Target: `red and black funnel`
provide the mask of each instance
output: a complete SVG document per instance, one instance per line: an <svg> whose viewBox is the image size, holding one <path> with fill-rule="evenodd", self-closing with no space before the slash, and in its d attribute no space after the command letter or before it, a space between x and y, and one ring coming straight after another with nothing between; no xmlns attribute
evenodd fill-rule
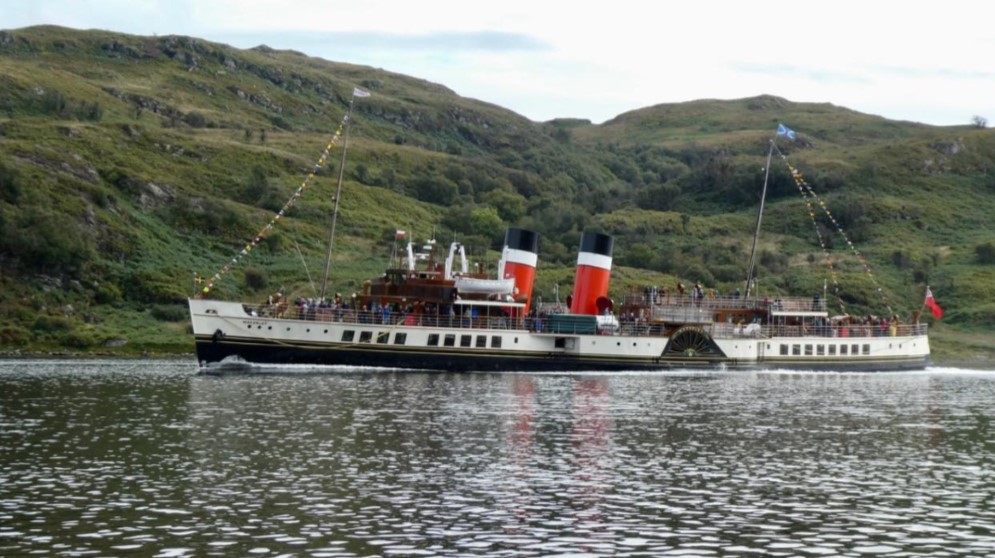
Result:
<svg viewBox="0 0 995 558"><path fill-rule="evenodd" d="M582 314L595 315L599 313L598 298L607 298L612 264L612 256L614 241L613 237L605 234L585 231L581 238L570 310L572 314Z"/></svg>
<svg viewBox="0 0 995 558"><path fill-rule="evenodd" d="M535 276L535 272L538 261L538 252L539 234L528 230L516 228L508 228L506 232L502 256L499 262L498 270L501 278L514 278L518 299L525 298L525 312L529 312Z"/></svg>

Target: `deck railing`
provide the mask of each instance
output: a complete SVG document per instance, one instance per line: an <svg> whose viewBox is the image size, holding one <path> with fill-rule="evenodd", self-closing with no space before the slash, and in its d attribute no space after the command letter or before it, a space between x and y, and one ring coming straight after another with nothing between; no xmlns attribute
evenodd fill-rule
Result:
<svg viewBox="0 0 995 558"><path fill-rule="evenodd" d="M375 325L455 328L464 329L507 329L527 331L549 331L550 320L546 317L528 317L516 319L502 316L466 316L435 314L411 314L400 312L370 312L341 308L303 308L295 306L264 305L247 309L260 317L321 322L337 322L362 325ZM713 323L711 309L695 306L664 306L654 310L654 319L697 325L714 338L822 337L827 338L908 336L926 334L928 326L924 324L867 324L788 326L776 325ZM599 328L598 333L604 335L660 336L666 333L660 322L621 319L617 328ZM726 304L715 307L730 308Z"/></svg>
<svg viewBox="0 0 995 558"><path fill-rule="evenodd" d="M653 309L654 317L658 312L664 315L673 314L679 315L681 312L708 311L719 309L732 310L765 310L791 312L826 312L825 300L820 297L804 298L799 297L767 298L759 299L728 296L714 296L696 297L686 293L682 295L658 295L655 299L641 295L630 295L623 298L622 306L640 306Z"/></svg>

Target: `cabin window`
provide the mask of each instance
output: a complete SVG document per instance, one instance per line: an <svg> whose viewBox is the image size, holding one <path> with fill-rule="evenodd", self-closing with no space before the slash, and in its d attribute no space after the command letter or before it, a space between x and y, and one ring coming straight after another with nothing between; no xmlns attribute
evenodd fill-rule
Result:
<svg viewBox="0 0 995 558"><path fill-rule="evenodd" d="M789 355L789 349L787 344L781 344L780 347L780 355L785 356Z"/></svg>
<svg viewBox="0 0 995 558"><path fill-rule="evenodd" d="M372 331L361 331L360 334L359 342L362 343L370 343L372 339Z"/></svg>
<svg viewBox="0 0 995 558"><path fill-rule="evenodd" d="M355 332L354 330L343 330L341 341L344 342L351 342L354 340Z"/></svg>
<svg viewBox="0 0 995 558"><path fill-rule="evenodd" d="M804 354L807 356L812 356L813 352L813 347L811 344L807 344L806 343L804 351L805 350Z"/></svg>
<svg viewBox="0 0 995 558"><path fill-rule="evenodd" d="M828 353L831 357L836 355L836 349L837 349L836 345L829 345L828 348Z"/></svg>
<svg viewBox="0 0 995 558"><path fill-rule="evenodd" d="M847 355L848 353L848 349L849 345L844 344L840 346L840 355Z"/></svg>
<svg viewBox="0 0 995 558"><path fill-rule="evenodd" d="M825 346L821 344L820 344L816 346L816 354L819 356L824 356L825 354Z"/></svg>
<svg viewBox="0 0 995 558"><path fill-rule="evenodd" d="M870 353L870 345L868 344L864 344L862 347L862 353L865 355L869 355Z"/></svg>
<svg viewBox="0 0 995 558"><path fill-rule="evenodd" d="M380 344L387 344L389 340L389 332L380 332L377 336L377 343Z"/></svg>
<svg viewBox="0 0 995 558"><path fill-rule="evenodd" d="M801 353L801 346L798 344L793 344L792 347L792 355L795 356L799 356Z"/></svg>
<svg viewBox="0 0 995 558"><path fill-rule="evenodd" d="M486 348L486 344L487 338L485 335L479 335L476 337L475 344L476 348Z"/></svg>
<svg viewBox="0 0 995 558"><path fill-rule="evenodd" d="M859 345L855 344L851 344L851 355L859 355Z"/></svg>
<svg viewBox="0 0 995 558"><path fill-rule="evenodd" d="M461 335L460 344L461 347L471 347L472 337L471 335Z"/></svg>
<svg viewBox="0 0 995 558"><path fill-rule="evenodd" d="M399 332L395 334L394 343L394 344L399 345L404 345L406 342L406 332Z"/></svg>
<svg viewBox="0 0 995 558"><path fill-rule="evenodd" d="M438 346L439 342L439 334L434 333L430 334L429 333L427 344L430 346Z"/></svg>
<svg viewBox="0 0 995 558"><path fill-rule="evenodd" d="M446 334L445 338L444 339L444 346L449 347L454 347L455 345L455 334Z"/></svg>
<svg viewBox="0 0 995 558"><path fill-rule="evenodd" d="M491 339L491 347L494 348L500 348L502 345L502 337L500 336L492 336Z"/></svg>

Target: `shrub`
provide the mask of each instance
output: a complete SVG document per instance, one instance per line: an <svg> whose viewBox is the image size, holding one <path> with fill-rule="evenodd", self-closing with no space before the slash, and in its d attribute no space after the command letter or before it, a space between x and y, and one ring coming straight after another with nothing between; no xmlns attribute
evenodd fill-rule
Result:
<svg viewBox="0 0 995 558"><path fill-rule="evenodd" d="M986 243L975 246L975 255L978 262L982 264L990 265L995 264L995 243L990 241Z"/></svg>
<svg viewBox="0 0 995 558"><path fill-rule="evenodd" d="M107 281L103 281L97 287L94 296L95 301L100 304L113 304L119 302L122 298L122 293L120 288L116 285Z"/></svg>
<svg viewBox="0 0 995 558"><path fill-rule="evenodd" d="M61 338L61 343L63 346L82 349L90 347L96 344L96 340L89 334L82 332L73 331Z"/></svg>
<svg viewBox="0 0 995 558"><path fill-rule="evenodd" d="M0 344L5 345L23 345L28 342L29 337L28 332L19 327L10 325L0 328Z"/></svg>
<svg viewBox="0 0 995 558"><path fill-rule="evenodd" d="M13 204L17 203L22 193L21 178L20 174L16 168L7 165L0 160L0 201L4 201Z"/></svg>
<svg viewBox="0 0 995 558"><path fill-rule="evenodd" d="M194 128L202 128L207 125L207 121L206 117L202 114L198 112L190 112L184 116L184 121L190 126Z"/></svg>
<svg viewBox="0 0 995 558"><path fill-rule="evenodd" d="M268 283L268 281L264 273L258 270L251 268L244 269L245 282L248 287L256 291L260 290L266 287Z"/></svg>
<svg viewBox="0 0 995 558"><path fill-rule="evenodd" d="M124 287L127 298L134 301L148 303L168 303L185 299L185 295L182 290L184 285L180 285L176 280L166 274L156 271L139 269L132 272L125 282Z"/></svg>
<svg viewBox="0 0 995 558"><path fill-rule="evenodd" d="M170 304L161 304L150 307L150 313L156 320L170 322L175 322L186 321L189 315L186 307L180 305Z"/></svg>
<svg viewBox="0 0 995 558"><path fill-rule="evenodd" d="M57 316L40 315L36 319L32 327L33 330L41 332L68 332L73 330L74 324L72 320L65 317Z"/></svg>
<svg viewBox="0 0 995 558"><path fill-rule="evenodd" d="M7 223L0 244L0 249L5 249L12 253L24 268L47 273L56 272L74 273L80 270L85 263L93 259L94 251L91 238L71 219L40 209L33 208L18 214L16 223Z"/></svg>

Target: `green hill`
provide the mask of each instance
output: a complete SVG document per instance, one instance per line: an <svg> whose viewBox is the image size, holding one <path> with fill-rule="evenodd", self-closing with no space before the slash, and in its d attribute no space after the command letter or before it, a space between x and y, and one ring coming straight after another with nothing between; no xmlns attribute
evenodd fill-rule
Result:
<svg viewBox="0 0 995 558"><path fill-rule="evenodd" d="M839 299L850 313L908 313L918 308L928 283L948 313L933 329L937 360L955 363L983 362L993 354L987 339L995 325L995 242L986 223L995 210L995 134L978 126L938 127L889 120L826 104L794 103L771 95L733 101L706 100L638 109L600 125L566 119L537 123L494 105L460 97L444 86L373 68L337 63L261 46L246 51L185 36L146 37L48 26L0 32L0 347L9 351L183 352L192 350L183 301L198 289L194 276L210 277L230 266L213 288L215 296L263 298L275 289L310 297L321 264L342 146L337 144L302 196L248 256L238 256L297 190L344 119L355 86L373 94L355 101L332 278L338 290L355 289L386 265L394 229L407 229L417 238L458 238L493 264L506 225L521 226L542 232L538 291L548 300L571 287L577 242L583 229L596 229L616 236L613 297L640 285L700 281L727 293L743 282L769 142L779 122L798 131L796 142L780 141L772 164L760 252L760 292L807 294L839 285ZM792 164L819 196L810 212L784 160Z"/></svg>

